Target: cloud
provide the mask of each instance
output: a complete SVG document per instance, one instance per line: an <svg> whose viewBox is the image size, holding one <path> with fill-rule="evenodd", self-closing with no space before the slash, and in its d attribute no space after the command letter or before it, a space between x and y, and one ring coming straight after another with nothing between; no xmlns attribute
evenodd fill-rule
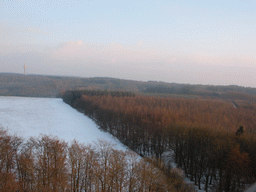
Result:
<svg viewBox="0 0 256 192"><path fill-rule="evenodd" d="M256 67L256 57L253 55L248 54L238 55L237 54L231 55L217 55L217 56L201 54L199 53L195 53L197 54L192 55L190 59L191 62L196 63L202 65L206 65L227 66L235 66L252 67Z"/></svg>
<svg viewBox="0 0 256 192"><path fill-rule="evenodd" d="M61 45L52 52L51 57L58 60L76 60L85 61L89 58L97 61L99 60L111 63L121 63L125 62L129 63L133 62L140 63L152 63L156 62L157 63L166 62L174 59L171 55L167 56L166 50L160 50L156 48L148 47L140 43L133 46L130 46L113 42L106 44L87 44L80 40L78 41L71 41Z"/></svg>
<svg viewBox="0 0 256 192"><path fill-rule="evenodd" d="M54 50L53 51L51 54L51 57L54 59L64 60L69 59L69 60L81 58L84 59L86 58L88 54L87 55L88 50L86 49L87 45L80 40L78 41L72 41L65 43Z"/></svg>
<svg viewBox="0 0 256 192"><path fill-rule="evenodd" d="M126 63L126 65L137 68L150 67L154 65L160 68L171 64L188 65L188 64L193 65L193 64L202 65L233 66L256 67L256 55L249 53L248 54L242 53L238 54L234 53L224 54L218 54L207 51L196 50L193 52L187 52L181 49L177 50L171 44L168 48L166 45L161 47L157 45L149 44L140 41L134 45L126 45L114 42L106 44L93 44L85 43L81 40L73 41L67 42L61 45L54 49L51 55L51 58L57 60L69 60L85 62L92 61L96 62L107 63L110 65L120 65Z"/></svg>

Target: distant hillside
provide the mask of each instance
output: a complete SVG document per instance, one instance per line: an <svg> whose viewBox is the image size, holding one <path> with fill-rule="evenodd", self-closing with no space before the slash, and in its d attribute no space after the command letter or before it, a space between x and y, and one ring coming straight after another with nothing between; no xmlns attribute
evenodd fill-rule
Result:
<svg viewBox="0 0 256 192"><path fill-rule="evenodd" d="M146 82L103 77L84 78L76 77L55 76L37 75L26 75L7 73L0 73L0 95L11 96L22 96L45 97L59 97L64 92L68 90L98 90L121 91L129 91L138 94L156 96L188 97L213 98L219 98L235 100L247 100L256 102L256 88L250 88L232 85L228 86L199 85L182 84L151 81Z"/></svg>

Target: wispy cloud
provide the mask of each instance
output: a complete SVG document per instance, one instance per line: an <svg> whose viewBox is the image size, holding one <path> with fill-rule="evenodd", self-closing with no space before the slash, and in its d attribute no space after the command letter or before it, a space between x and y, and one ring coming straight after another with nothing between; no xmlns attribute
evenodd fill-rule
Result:
<svg viewBox="0 0 256 192"><path fill-rule="evenodd" d="M110 63L127 62L143 62L141 63L150 62L166 62L170 60L171 56L166 57L164 51L165 50L160 50L152 48L150 49L145 46L142 46L142 44L140 41L137 45L131 46L125 45L113 42L114 43L102 44L87 44L80 40L78 41L71 41L64 44L53 51L51 57L55 59L59 59L61 60L65 59L72 60L85 60L88 58L98 60L98 59L110 62Z"/></svg>
<svg viewBox="0 0 256 192"><path fill-rule="evenodd" d="M142 66L149 63L157 65L166 64L179 64L184 65L188 64L207 65L232 66L236 66L241 65L249 67L256 67L256 56L251 54L242 54L238 55L234 54L222 55L214 55L206 51L196 51L192 53L180 52L173 51L169 49L167 50L163 48L156 47L140 42L132 46L125 45L117 43L101 44L89 44L79 40L77 41L71 41L63 44L54 50L51 54L51 58L59 60L77 60L86 62L87 60L102 61L106 62L113 65L123 63L137 63Z"/></svg>

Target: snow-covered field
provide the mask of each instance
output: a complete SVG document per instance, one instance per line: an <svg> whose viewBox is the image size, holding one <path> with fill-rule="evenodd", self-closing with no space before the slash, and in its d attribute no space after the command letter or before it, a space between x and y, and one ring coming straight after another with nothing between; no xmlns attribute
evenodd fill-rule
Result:
<svg viewBox="0 0 256 192"><path fill-rule="evenodd" d="M38 137L42 134L56 136L60 139L70 143L74 139L80 142L80 143L91 144L100 140L104 140L115 145L115 148L121 150L127 150L127 147L120 143L118 140L108 133L100 130L96 124L89 118L71 107L58 98L43 98L21 97L10 97L0 96L0 127L7 129L9 134L16 135L25 139L29 139L31 137Z"/></svg>
<svg viewBox="0 0 256 192"><path fill-rule="evenodd" d="M115 144L117 149L124 150L127 148L118 141L118 140L108 133L101 131L93 121L89 118L75 110L58 98L42 98L20 97L8 97L0 96L0 127L7 129L9 134L15 134L26 139L32 136L37 138L41 134L56 136L60 139L70 142L75 139L81 143L90 144L99 140L104 140Z"/></svg>

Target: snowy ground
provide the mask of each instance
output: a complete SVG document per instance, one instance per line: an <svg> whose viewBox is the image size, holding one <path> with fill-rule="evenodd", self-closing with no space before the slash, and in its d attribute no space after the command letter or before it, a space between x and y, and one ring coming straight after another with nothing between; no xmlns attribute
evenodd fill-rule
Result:
<svg viewBox="0 0 256 192"><path fill-rule="evenodd" d="M7 129L9 134L15 134L26 139L32 136L37 137L41 134L56 136L60 139L65 140L67 143L75 139L80 142L87 144L91 144L98 141L98 139L107 141L115 144L117 149L124 150L127 148L118 141L118 140L108 133L101 131L93 121L84 115L75 110L58 98L42 98L20 97L6 97L0 96L0 127Z"/></svg>
<svg viewBox="0 0 256 192"><path fill-rule="evenodd" d="M174 152L175 151L172 150L164 152L162 156L163 160L166 165L170 165L170 166L173 170L174 171L183 177L184 179L188 184L194 185L194 188L195 188L196 192L205 192L205 190L203 190L203 185L202 183L201 188L200 190L196 184L195 186L194 183L195 182L190 181L190 179L189 178L185 176L184 170L181 169L177 167L177 164L175 162L175 157Z"/></svg>

